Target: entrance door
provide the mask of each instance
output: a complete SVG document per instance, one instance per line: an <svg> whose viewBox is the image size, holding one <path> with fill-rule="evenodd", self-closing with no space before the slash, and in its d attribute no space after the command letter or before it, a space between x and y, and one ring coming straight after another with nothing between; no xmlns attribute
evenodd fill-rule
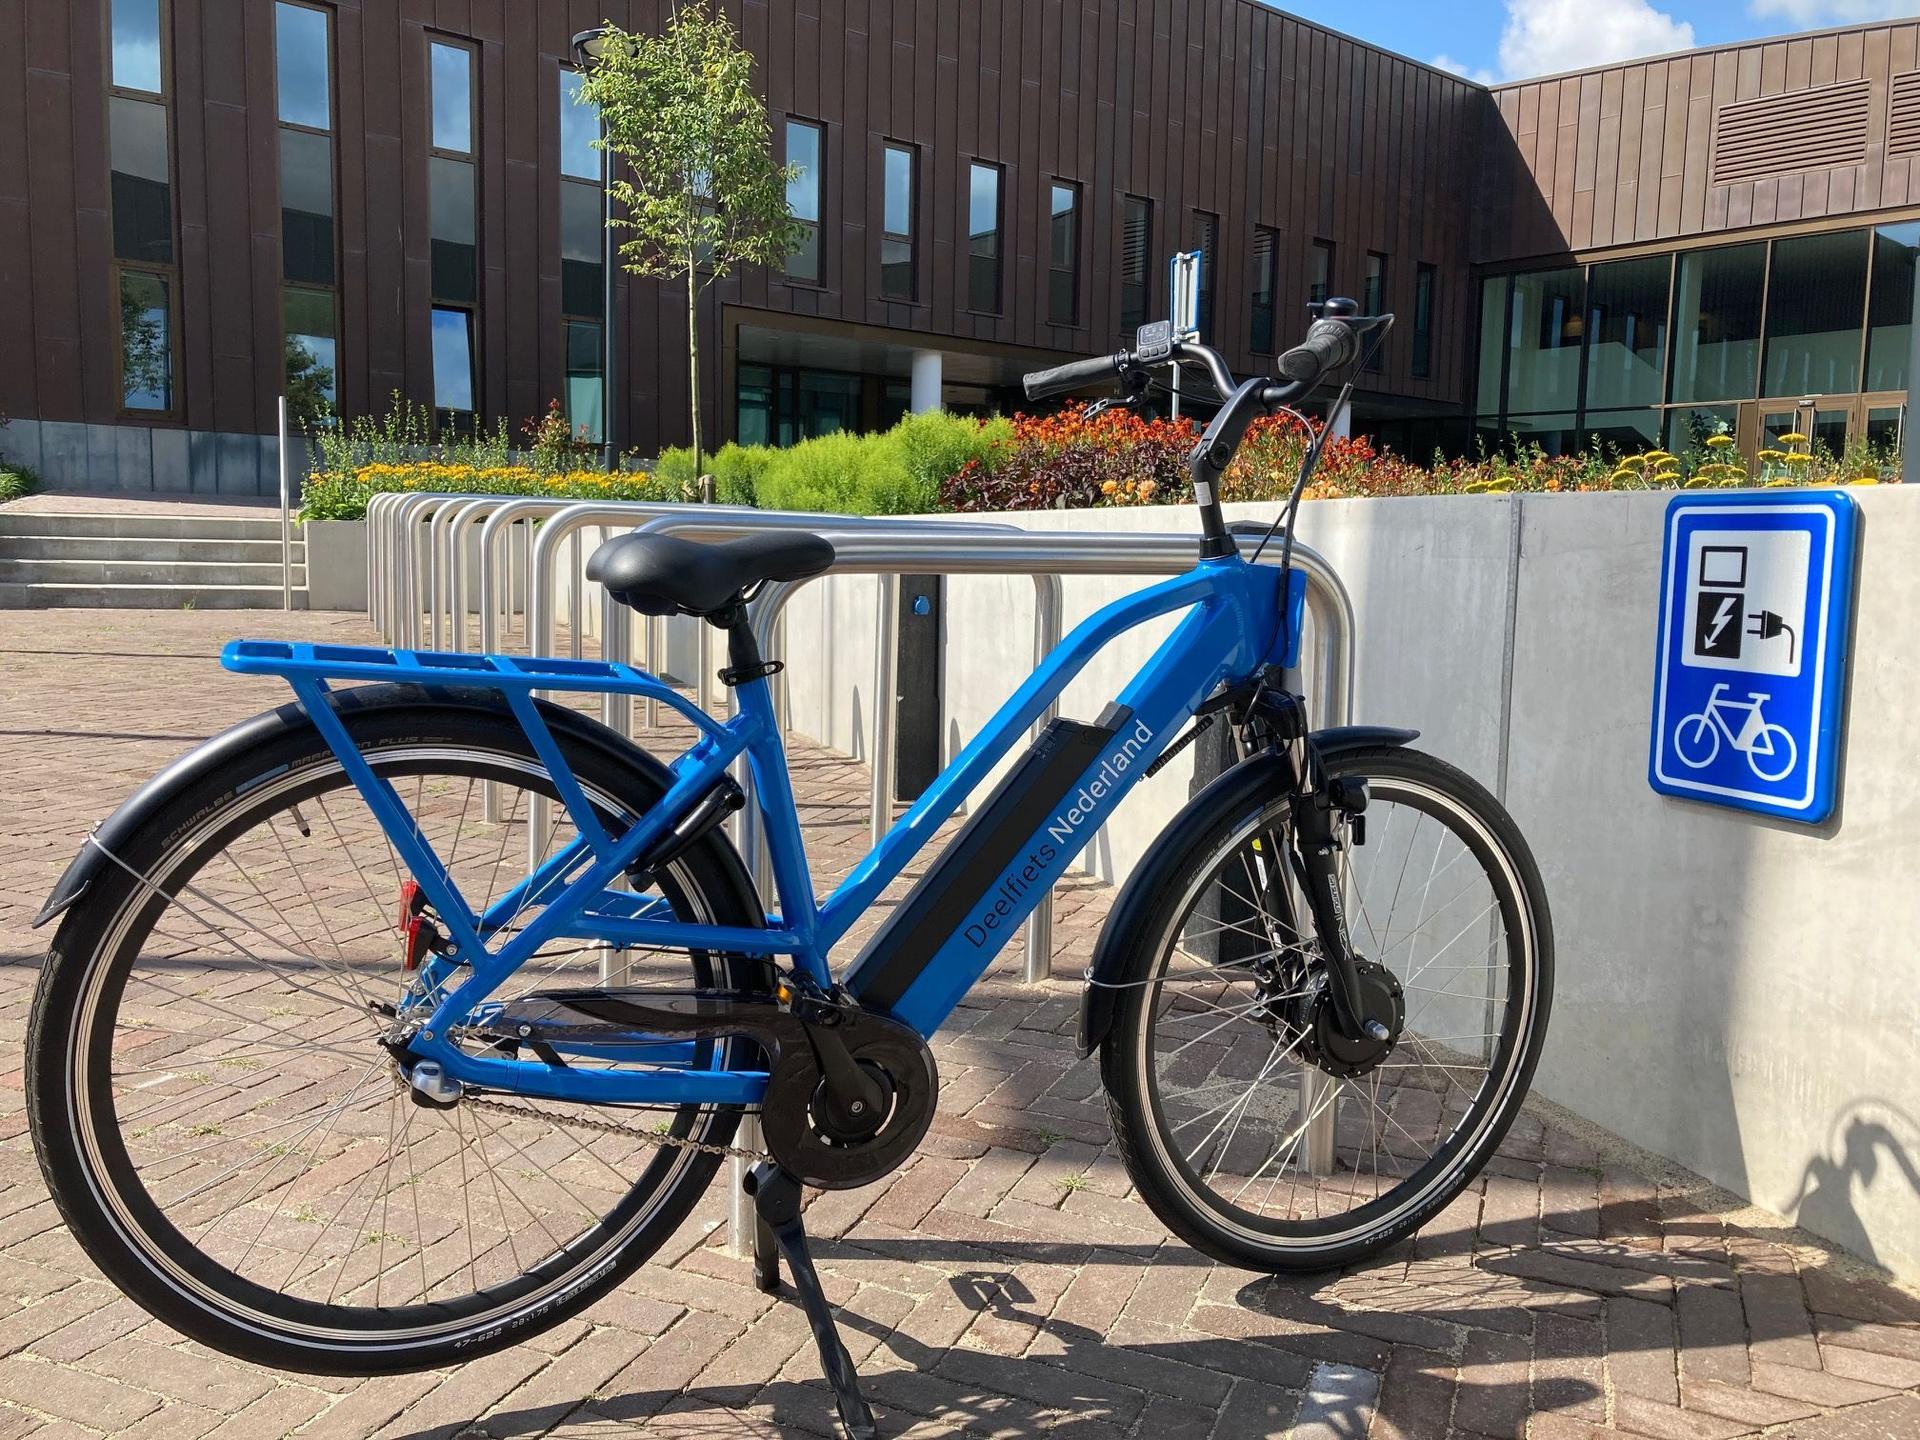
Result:
<svg viewBox="0 0 1920 1440"><path fill-rule="evenodd" d="M1806 437L1814 450L1840 456L1851 441L1862 440L1878 452L1892 449L1901 439L1906 397L1903 391L1860 395L1821 396L1742 402L1737 430L1740 449L1751 463L1762 449L1803 448L1797 444L1782 444L1782 438L1790 433Z"/></svg>

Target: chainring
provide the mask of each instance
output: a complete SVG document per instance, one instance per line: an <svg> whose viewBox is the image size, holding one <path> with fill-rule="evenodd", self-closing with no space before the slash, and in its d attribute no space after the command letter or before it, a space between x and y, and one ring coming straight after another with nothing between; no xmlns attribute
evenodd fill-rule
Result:
<svg viewBox="0 0 1920 1440"><path fill-rule="evenodd" d="M938 1068L923 1038L910 1027L884 1016L860 1011L836 1031L854 1062L871 1073L877 1070L891 1092L889 1113L870 1138L851 1143L836 1140L820 1128L816 1098L824 1079L811 1045L785 1046L770 1071L761 1117L764 1140L774 1160L807 1185L823 1189L846 1189L868 1184L892 1172L910 1156L931 1124L938 1095Z"/></svg>

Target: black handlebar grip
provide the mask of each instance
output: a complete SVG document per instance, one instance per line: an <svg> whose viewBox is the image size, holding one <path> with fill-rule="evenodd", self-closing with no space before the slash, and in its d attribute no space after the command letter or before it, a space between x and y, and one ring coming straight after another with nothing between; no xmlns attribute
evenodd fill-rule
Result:
<svg viewBox="0 0 1920 1440"><path fill-rule="evenodd" d="M1349 363L1357 354L1358 338L1351 327L1336 318L1315 321L1302 344L1285 352L1277 361L1277 371L1283 379L1299 383L1309 383L1317 380L1326 372Z"/></svg>
<svg viewBox="0 0 1920 1440"><path fill-rule="evenodd" d="M1115 378L1120 374L1127 352L1121 351L1110 355L1076 360L1050 369L1028 373L1022 379L1028 400L1037 400Z"/></svg>

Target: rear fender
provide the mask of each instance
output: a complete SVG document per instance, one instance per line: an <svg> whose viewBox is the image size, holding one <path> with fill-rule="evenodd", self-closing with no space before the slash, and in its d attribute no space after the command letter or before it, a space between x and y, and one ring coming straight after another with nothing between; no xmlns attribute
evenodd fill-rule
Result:
<svg viewBox="0 0 1920 1440"><path fill-rule="evenodd" d="M36 928L63 914L84 896L91 883L133 836L183 794L247 754L303 730L318 732L299 704L294 701L248 719L176 759L128 798L93 834L70 863L32 923ZM498 692L476 687L445 687L392 682L329 691L328 701L343 719L392 710L487 712L518 728ZM667 767L610 728L570 708L537 699L541 717L564 749L590 748L633 773L637 784L663 794L673 781ZM727 875L743 916L764 914L756 891L730 841L716 829L702 839Z"/></svg>

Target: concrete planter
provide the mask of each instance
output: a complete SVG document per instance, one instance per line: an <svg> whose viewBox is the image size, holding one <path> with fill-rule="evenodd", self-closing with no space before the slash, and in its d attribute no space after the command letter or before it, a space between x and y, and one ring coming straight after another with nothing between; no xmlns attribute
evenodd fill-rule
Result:
<svg viewBox="0 0 1920 1440"><path fill-rule="evenodd" d="M368 529L363 521L313 520L300 527L306 544L307 582L309 608L319 610L365 611L367 603Z"/></svg>

